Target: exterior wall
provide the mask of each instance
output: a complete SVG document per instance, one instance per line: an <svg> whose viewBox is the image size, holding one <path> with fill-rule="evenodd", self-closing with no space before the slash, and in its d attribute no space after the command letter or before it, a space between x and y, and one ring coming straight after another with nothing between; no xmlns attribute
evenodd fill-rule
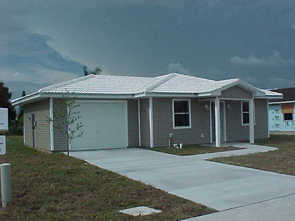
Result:
<svg viewBox="0 0 295 221"><path fill-rule="evenodd" d="M241 101L226 101L226 126L227 142L245 141L249 142L249 126L243 125L242 124ZM256 123L254 129L255 139L266 139L268 135L267 116L267 100L255 100L255 121Z"/></svg>
<svg viewBox="0 0 295 221"><path fill-rule="evenodd" d="M24 105L24 129L25 145L27 145L33 147L33 131L32 127L31 114L35 113L35 120L37 121L37 125L35 129L35 147L50 150L50 126L49 115L50 117L49 108L49 99L46 99L46 100L30 104Z"/></svg>
<svg viewBox="0 0 295 221"><path fill-rule="evenodd" d="M227 89L223 91L222 90L221 97L222 98L231 98L246 99L250 99L252 98L252 94L248 91L240 87L236 86L233 87L228 89Z"/></svg>
<svg viewBox="0 0 295 221"><path fill-rule="evenodd" d="M189 144L210 143L210 111L205 109L205 104L209 105L209 102L201 102L197 99L191 99L191 128L181 129L173 129L172 103L173 99L169 98L153 98L153 119L154 141L154 146L168 146L169 133L173 133L174 137L174 141L178 143Z"/></svg>
<svg viewBox="0 0 295 221"><path fill-rule="evenodd" d="M149 119L149 100L147 99L141 99L140 102L140 108L141 130L141 146L145 147L149 147L150 145L150 136Z"/></svg>
<svg viewBox="0 0 295 221"><path fill-rule="evenodd" d="M67 110L66 104L64 99L53 99L53 127L54 133L53 131L54 137L54 151L62 151L67 150L66 131L66 129L61 126L63 125L59 123L62 117L66 116Z"/></svg>
<svg viewBox="0 0 295 221"><path fill-rule="evenodd" d="M249 126L242 126L241 105L241 101L226 101L226 128L227 142L244 141L249 141Z"/></svg>
<svg viewBox="0 0 295 221"><path fill-rule="evenodd" d="M133 147L135 147L139 145L138 128L138 104L137 100L128 100L128 139L128 146Z"/></svg>
<svg viewBox="0 0 295 221"><path fill-rule="evenodd" d="M281 131L285 132L290 131L295 131L295 120L292 121L290 120L285 121L281 110L281 104L270 104L269 106L268 119L269 123L270 131ZM294 103L293 114L293 119L295 119L295 105Z"/></svg>
<svg viewBox="0 0 295 221"><path fill-rule="evenodd" d="M255 122L256 120L255 129L255 139L267 139L268 137L268 120L267 105L267 100L263 100L260 99L256 100L255 101Z"/></svg>

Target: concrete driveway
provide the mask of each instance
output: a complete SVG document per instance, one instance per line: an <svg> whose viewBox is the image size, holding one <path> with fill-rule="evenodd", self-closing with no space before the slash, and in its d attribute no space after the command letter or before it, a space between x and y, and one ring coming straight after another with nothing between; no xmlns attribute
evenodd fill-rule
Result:
<svg viewBox="0 0 295 221"><path fill-rule="evenodd" d="M148 150L133 148L131 149L108 150L94 151L74 152L70 155L84 160L99 167L113 171L128 177L154 186L165 191L221 211L237 208L250 206L280 198L295 195L295 177L276 173L253 169L217 163L204 160L211 157L208 153L206 157L194 156L176 156ZM219 155L229 155L229 151L211 155L215 157ZM244 152L230 151L240 154L247 153L245 148ZM261 151L267 151L267 149L260 148ZM293 200L293 208L295 208L295 201ZM291 211L295 218L295 211ZM213 219L207 220L216 220L213 214ZM253 149L248 151L253 153Z"/></svg>

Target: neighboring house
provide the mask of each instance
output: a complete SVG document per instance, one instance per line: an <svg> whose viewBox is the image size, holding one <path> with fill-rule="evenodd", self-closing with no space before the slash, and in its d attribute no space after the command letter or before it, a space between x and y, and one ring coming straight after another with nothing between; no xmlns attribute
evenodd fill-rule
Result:
<svg viewBox="0 0 295 221"><path fill-rule="evenodd" d="M48 121L49 116L53 120L58 111L67 111L66 102L69 98L76 100L83 125L84 135L73 140L70 150L83 150L107 148L135 147L140 146L147 147L168 146L169 134L173 134L175 142L186 144L197 144L214 143L217 147L226 142L247 141L254 143L254 139L267 139L268 135L267 110L269 99L282 98L281 94L257 88L238 79L217 81L180 74L173 73L157 77L134 77L128 76L90 75L44 88L32 94L13 100L13 105L22 105L24 109L24 141L26 145L39 147L54 151L61 151L66 149L66 143L65 134L55 129L55 121ZM34 134L32 128L35 124Z"/></svg>
<svg viewBox="0 0 295 221"><path fill-rule="evenodd" d="M278 99L273 101L269 103L269 126L270 132L274 133L279 132L295 132L295 112L294 114L295 107L294 109L295 101L295 88L280 88L282 89L277 89L271 90L275 92L282 93L283 95L283 99Z"/></svg>

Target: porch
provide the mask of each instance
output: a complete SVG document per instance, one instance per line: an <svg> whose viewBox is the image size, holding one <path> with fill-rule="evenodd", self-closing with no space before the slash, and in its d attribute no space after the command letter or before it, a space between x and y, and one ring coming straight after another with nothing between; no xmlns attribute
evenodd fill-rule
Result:
<svg viewBox="0 0 295 221"><path fill-rule="evenodd" d="M228 133L235 133L233 134L241 133L245 134L245 130L248 130L248 140L250 144L254 144L255 136L255 106L253 97L249 99L243 98L223 98L217 97L210 100L210 143L215 145L217 147L227 145L228 141L231 142L233 141L229 138ZM230 124L240 125L239 127L235 127ZM233 104L235 104L235 108L233 108ZM238 104L241 107L237 108Z"/></svg>

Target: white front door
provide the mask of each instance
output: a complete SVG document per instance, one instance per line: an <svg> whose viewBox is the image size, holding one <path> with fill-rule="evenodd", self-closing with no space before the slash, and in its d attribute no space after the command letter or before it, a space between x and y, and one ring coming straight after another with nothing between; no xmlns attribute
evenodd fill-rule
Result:
<svg viewBox="0 0 295 221"><path fill-rule="evenodd" d="M80 120L83 125L82 129L84 132L82 137L74 138L71 144L71 150L80 150L114 148L120 148L128 146L128 134L127 111L127 101L77 101L78 107L74 110L80 112Z"/></svg>

